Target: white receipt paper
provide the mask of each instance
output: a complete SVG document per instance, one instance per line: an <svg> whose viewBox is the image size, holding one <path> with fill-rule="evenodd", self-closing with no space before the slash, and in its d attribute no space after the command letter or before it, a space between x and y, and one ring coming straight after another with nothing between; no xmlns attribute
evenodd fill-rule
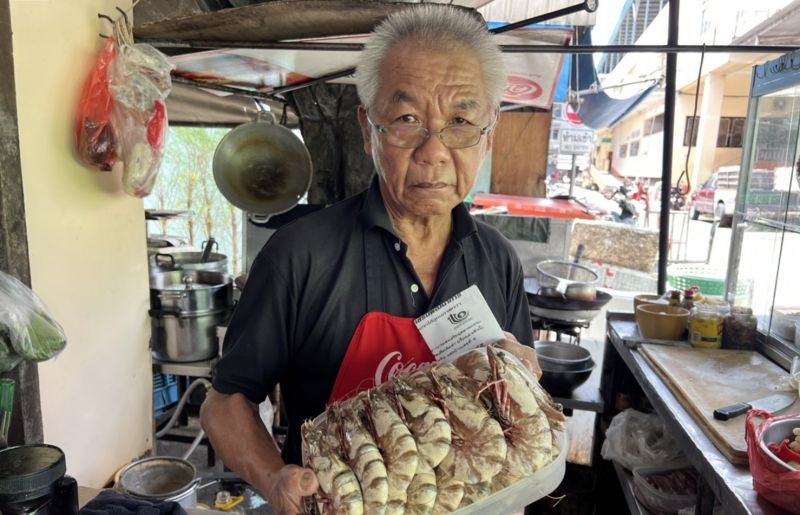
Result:
<svg viewBox="0 0 800 515"><path fill-rule="evenodd" d="M446 360L462 352L486 345L505 338L503 331L477 286L473 285L449 299L415 320L415 324L437 361Z"/></svg>

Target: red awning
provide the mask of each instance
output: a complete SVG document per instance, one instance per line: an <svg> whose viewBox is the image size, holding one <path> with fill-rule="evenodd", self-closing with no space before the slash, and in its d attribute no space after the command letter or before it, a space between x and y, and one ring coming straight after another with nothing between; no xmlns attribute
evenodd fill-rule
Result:
<svg viewBox="0 0 800 515"><path fill-rule="evenodd" d="M532 216L559 219L583 219L594 220L598 218L589 212L585 206L574 200L524 197L511 195L478 193L473 196L472 203L475 207L488 208L505 206L508 210L508 214L520 216Z"/></svg>

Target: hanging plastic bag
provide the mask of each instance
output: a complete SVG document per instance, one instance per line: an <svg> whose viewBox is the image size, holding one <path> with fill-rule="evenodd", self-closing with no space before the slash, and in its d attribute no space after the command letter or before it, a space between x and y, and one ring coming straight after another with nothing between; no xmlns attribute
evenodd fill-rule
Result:
<svg viewBox="0 0 800 515"><path fill-rule="evenodd" d="M762 435L772 426L776 423L785 420L798 420L798 415L773 416L768 412L760 410L750 410L746 416L746 436L749 465L755 491L762 497L792 513L800 514L800 470L796 471L789 470L768 456L760 445ZM796 425L789 423L789 430ZM799 420L797 426L800 426Z"/></svg>
<svg viewBox="0 0 800 515"><path fill-rule="evenodd" d="M0 371L5 367L12 368L23 358L30 361L44 361L53 357L63 350L67 343L65 333L59 324L49 316L42 302L29 288L12 276L0 271Z"/></svg>
<svg viewBox="0 0 800 515"><path fill-rule="evenodd" d="M132 43L132 36L126 23L119 20L115 25L115 33L120 44L116 58L111 65L109 88L114 100L113 120L121 145L121 153L124 164L123 188L126 193L138 197L146 197L152 190L160 164L167 127L167 114L164 101L171 91L170 73L173 67L166 57L150 45Z"/></svg>
<svg viewBox="0 0 800 515"><path fill-rule="evenodd" d="M115 41L113 37L108 37L100 54L84 84L79 101L74 132L74 139L76 151L80 158L88 165L102 171L110 171L117 160L117 142L111 119L113 103L108 84L108 70L116 55Z"/></svg>
<svg viewBox="0 0 800 515"><path fill-rule="evenodd" d="M601 450L602 457L607 460L613 460L629 470L639 466L647 467L662 466L667 463L683 462L685 457L671 437L664 432L664 427L657 414L646 414L629 408L616 415L612 420L606 432L606 437Z"/></svg>

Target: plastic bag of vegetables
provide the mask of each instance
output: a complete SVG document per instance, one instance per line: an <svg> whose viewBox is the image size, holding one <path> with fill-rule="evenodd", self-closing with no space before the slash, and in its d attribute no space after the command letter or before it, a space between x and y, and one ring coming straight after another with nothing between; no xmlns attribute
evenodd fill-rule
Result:
<svg viewBox="0 0 800 515"><path fill-rule="evenodd" d="M122 20L118 20L113 27L118 44L117 55L111 65L109 73L109 89L114 102L112 120L120 141L122 159L124 163L123 188L127 194L137 197L145 197L152 191L160 164L168 124L165 100L171 90L170 73L173 67L166 57L153 47L145 44L134 44L130 27Z"/></svg>
<svg viewBox="0 0 800 515"><path fill-rule="evenodd" d="M62 328L48 313L43 303L28 287L10 275L0 272L0 371L10 370L23 359L31 361L44 361L53 357L63 350L67 343L66 336Z"/></svg>

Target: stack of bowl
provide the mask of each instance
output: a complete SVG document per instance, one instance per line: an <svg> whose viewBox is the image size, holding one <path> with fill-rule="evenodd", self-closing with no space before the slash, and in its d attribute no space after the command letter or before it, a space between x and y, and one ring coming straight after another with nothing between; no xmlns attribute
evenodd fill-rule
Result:
<svg viewBox="0 0 800 515"><path fill-rule="evenodd" d="M595 365L588 350L580 346L559 342L547 342L543 341L535 343L538 360L543 373L539 383L552 395L560 397L569 397L575 389L584 383L589 377Z"/></svg>

